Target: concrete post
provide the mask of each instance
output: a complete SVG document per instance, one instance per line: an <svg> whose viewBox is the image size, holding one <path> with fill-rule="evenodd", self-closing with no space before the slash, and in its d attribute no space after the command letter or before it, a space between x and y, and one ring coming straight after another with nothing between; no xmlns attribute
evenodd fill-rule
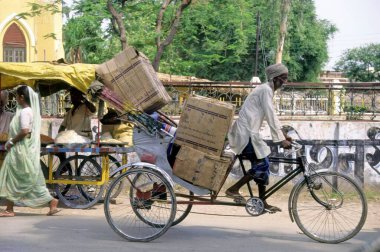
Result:
<svg viewBox="0 0 380 252"><path fill-rule="evenodd" d="M345 97L343 95L342 97L342 92L344 92L343 87L342 85L332 85L331 93L330 97L331 101L329 110L330 115L338 115L344 112L343 109L342 105L344 104L344 99L342 102L341 99Z"/></svg>

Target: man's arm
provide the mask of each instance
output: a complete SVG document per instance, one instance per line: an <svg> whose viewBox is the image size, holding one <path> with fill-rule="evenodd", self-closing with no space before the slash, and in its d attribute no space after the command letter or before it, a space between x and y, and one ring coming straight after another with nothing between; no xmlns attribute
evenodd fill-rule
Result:
<svg viewBox="0 0 380 252"><path fill-rule="evenodd" d="M265 115L266 121L267 121L270 128L273 142L281 142L282 147L285 148L290 148L291 146L291 142L287 140L287 136L283 133L281 125L275 112L273 105L273 95L271 90L267 89L265 89L263 93L262 100L262 107Z"/></svg>
<svg viewBox="0 0 380 252"><path fill-rule="evenodd" d="M281 129L286 140L291 142L292 140L292 139L289 135L288 137L287 131L283 128L281 128Z"/></svg>

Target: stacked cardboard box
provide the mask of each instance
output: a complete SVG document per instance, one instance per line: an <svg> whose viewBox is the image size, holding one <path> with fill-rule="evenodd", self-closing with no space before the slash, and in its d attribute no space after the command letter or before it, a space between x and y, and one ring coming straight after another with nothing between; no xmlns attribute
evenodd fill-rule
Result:
<svg viewBox="0 0 380 252"><path fill-rule="evenodd" d="M235 106L232 104L220 101L215 99L199 96L190 96L187 100L180 118L178 129L177 128L175 143L179 145L185 145L212 155L217 156L221 156L224 146L227 133L232 122L235 110Z"/></svg>
<svg viewBox="0 0 380 252"><path fill-rule="evenodd" d="M223 182L231 162L231 157L226 157L222 155L225 145L225 139L232 121L235 109L234 105L217 100L200 96L193 96L188 98L181 116L176 134L175 143L181 147L173 167L173 173L177 176L193 184L218 192Z"/></svg>
<svg viewBox="0 0 380 252"><path fill-rule="evenodd" d="M149 113L157 110L166 105L171 99L158 77L149 60L145 55L137 51L132 47L128 47L112 59L96 67L96 72L106 86L108 88L120 97L123 102L127 101L133 107Z"/></svg>
<svg viewBox="0 0 380 252"><path fill-rule="evenodd" d="M183 179L195 185L207 188L213 191L218 192L222 184L228 169L231 163L231 158L225 157L220 157L209 155L203 152L199 151L187 146L182 146L177 156L173 169L174 174Z"/></svg>

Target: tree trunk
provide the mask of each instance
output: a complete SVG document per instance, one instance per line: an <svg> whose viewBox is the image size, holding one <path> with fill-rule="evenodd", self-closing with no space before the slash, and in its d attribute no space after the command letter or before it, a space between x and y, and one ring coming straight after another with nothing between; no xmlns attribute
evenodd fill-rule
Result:
<svg viewBox="0 0 380 252"><path fill-rule="evenodd" d="M107 7L111 14L113 19L111 22L115 31L118 32L121 45L122 49L125 49L128 45L127 41L126 32L125 26L123 20L123 15L122 13L118 13L116 9L115 9L113 5L112 0L108 0L107 3ZM123 1L123 5L124 3L126 1ZM117 28L116 26L117 24Z"/></svg>
<svg viewBox="0 0 380 252"><path fill-rule="evenodd" d="M284 48L285 37L287 29L287 19L290 8L291 0L282 0L281 7L281 16L280 27L280 31L277 48L276 57L276 63L280 63L282 62L283 46Z"/></svg>
<svg viewBox="0 0 380 252"><path fill-rule="evenodd" d="M156 26L156 31L157 35L156 42L157 52L153 62L153 67L158 73L159 69L159 66L162 55L165 49L173 40L176 33L177 32L180 21L180 19L185 8L186 8L191 4L192 0L182 0L182 1L181 5L177 9L175 17L170 28L169 33L164 41L161 42L162 24L163 17L168 5L173 1L171 0L165 0L162 5L159 13L157 17Z"/></svg>
<svg viewBox="0 0 380 252"><path fill-rule="evenodd" d="M260 16L259 12L257 12L256 19L256 25L257 23L256 32L256 46L255 57L255 61L254 76L259 76L257 75L258 71L258 66L259 48L260 30Z"/></svg>

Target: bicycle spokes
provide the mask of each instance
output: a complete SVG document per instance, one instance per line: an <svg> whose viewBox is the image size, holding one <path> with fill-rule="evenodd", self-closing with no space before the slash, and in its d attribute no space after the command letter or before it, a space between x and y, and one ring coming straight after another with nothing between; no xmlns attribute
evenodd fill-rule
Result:
<svg viewBox="0 0 380 252"><path fill-rule="evenodd" d="M318 203L322 205L328 210L334 209L338 208L342 206L344 201L344 194L339 190L339 186L337 180L333 178L327 178L323 176L318 176L318 173L313 180L309 181L308 185L309 189L312 196Z"/></svg>

